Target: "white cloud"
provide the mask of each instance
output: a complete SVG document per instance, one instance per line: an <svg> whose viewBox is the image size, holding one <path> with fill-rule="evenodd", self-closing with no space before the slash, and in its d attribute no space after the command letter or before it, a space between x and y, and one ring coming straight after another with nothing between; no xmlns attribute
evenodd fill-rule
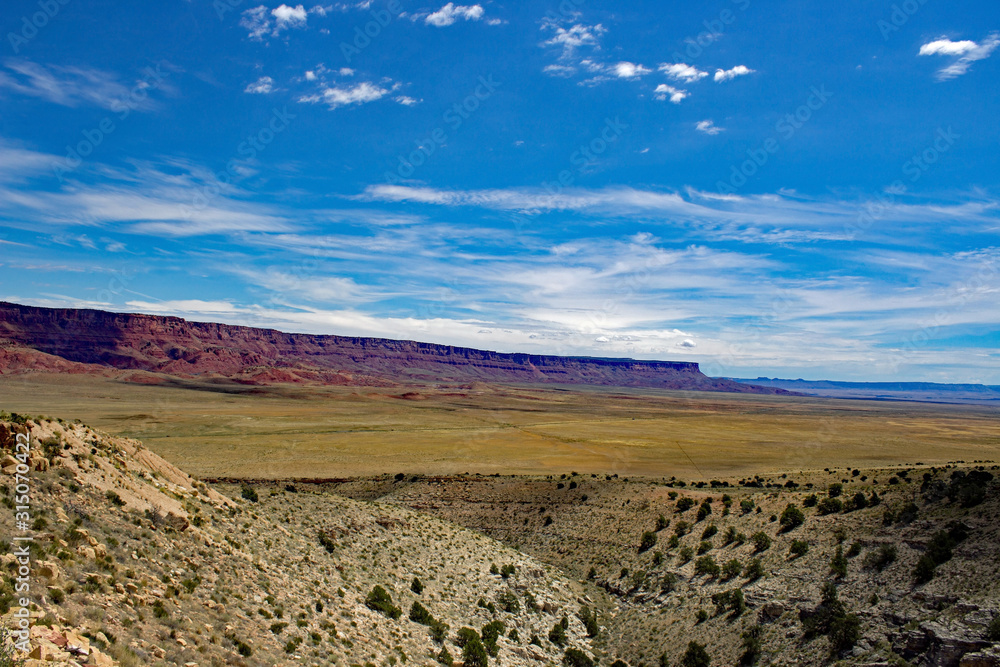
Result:
<svg viewBox="0 0 1000 667"><path fill-rule="evenodd" d="M919 55L923 56L930 55L938 55L961 56L976 49L979 45L974 41L968 40L954 41L944 38L938 40L924 44L920 48Z"/></svg>
<svg viewBox="0 0 1000 667"><path fill-rule="evenodd" d="M624 61L612 66L615 75L620 78L636 78L650 73L652 71L639 64Z"/></svg>
<svg viewBox="0 0 1000 667"><path fill-rule="evenodd" d="M482 6L477 4L469 6L457 6L453 3L449 2L439 10L428 15L424 23L438 27L445 27L453 24L459 19L478 21L484 16L484 10Z"/></svg>
<svg viewBox="0 0 1000 667"><path fill-rule="evenodd" d="M567 78L578 72L576 68L571 66L558 64L552 64L543 68L543 72L552 76Z"/></svg>
<svg viewBox="0 0 1000 667"><path fill-rule="evenodd" d="M371 82L363 82L354 86L342 87L333 86L325 87L321 90L319 95L312 95L300 97L299 102L308 103L325 102L332 109L344 106L374 102L389 94L389 90Z"/></svg>
<svg viewBox="0 0 1000 667"><path fill-rule="evenodd" d="M714 81L719 82L723 82L731 80L737 77L747 75L752 73L755 71L743 65L738 65L728 70L717 69L714 75Z"/></svg>
<svg viewBox="0 0 1000 667"><path fill-rule="evenodd" d="M308 14L303 5L291 6L283 4L270 11L263 5L248 9L243 12L240 25L249 31L248 36L255 40L261 40L268 34L277 37L282 30L306 27Z"/></svg>
<svg viewBox="0 0 1000 667"><path fill-rule="evenodd" d="M119 82L114 74L93 68L70 66L44 66L21 60L7 60L4 64L8 72L0 71L0 88L7 88L22 94L41 98L53 103L68 107L95 106L115 111L127 108L146 110L154 106L148 94L141 96L131 94L134 90L150 88L150 82L144 79L131 88Z"/></svg>
<svg viewBox="0 0 1000 667"><path fill-rule="evenodd" d="M271 30L271 20L266 6L261 5L256 7L245 10L240 21L240 25L248 30L250 38L260 40Z"/></svg>
<svg viewBox="0 0 1000 667"><path fill-rule="evenodd" d="M664 63L659 66L659 70L674 80L681 81L686 83L699 80L709 75L707 72L701 71L695 67L684 63Z"/></svg>
<svg viewBox="0 0 1000 667"><path fill-rule="evenodd" d="M966 73L973 62L988 58L1000 44L1000 33L993 32L979 44L971 40L953 41L943 38L922 45L918 53L921 56L937 55L957 58L952 63L938 70L936 78L942 81L952 79Z"/></svg>
<svg viewBox="0 0 1000 667"><path fill-rule="evenodd" d="M600 24L590 26L579 24L574 25L567 29L551 23L543 24L543 29L553 29L555 33L553 37L542 43L542 46L559 46L562 50L561 59L571 59L575 56L578 49L585 46L599 48L599 39L607 30Z"/></svg>
<svg viewBox="0 0 1000 667"><path fill-rule="evenodd" d="M314 71L310 70L311 71L306 71L304 76L307 81L314 81L318 78Z"/></svg>
<svg viewBox="0 0 1000 667"><path fill-rule="evenodd" d="M400 104L406 106L413 106L418 104L423 100L419 100L405 95L401 95L394 98L395 101Z"/></svg>
<svg viewBox="0 0 1000 667"><path fill-rule="evenodd" d="M254 94L267 94L272 92L273 88L273 78L265 76L258 79L257 81L250 84L244 89L244 92Z"/></svg>
<svg viewBox="0 0 1000 667"><path fill-rule="evenodd" d="M354 76L356 70L346 67L338 69L338 73L342 76Z"/></svg>
<svg viewBox="0 0 1000 667"><path fill-rule="evenodd" d="M697 343L690 339L685 339L677 344L678 347L689 348L693 348L697 347Z"/></svg>
<svg viewBox="0 0 1000 667"><path fill-rule="evenodd" d="M709 135L716 135L725 130L715 125L713 121L708 119L700 121L696 124L696 129L699 131Z"/></svg>
<svg viewBox="0 0 1000 667"><path fill-rule="evenodd" d="M670 101L675 104L679 104L682 100L689 96L689 94L686 90L678 89L666 84L660 84L654 91L655 98L658 100L663 101L669 98Z"/></svg>
<svg viewBox="0 0 1000 667"><path fill-rule="evenodd" d="M271 11L275 19L275 34L284 29L291 28L300 28L305 26L307 21L307 13L302 4L293 7L283 4Z"/></svg>

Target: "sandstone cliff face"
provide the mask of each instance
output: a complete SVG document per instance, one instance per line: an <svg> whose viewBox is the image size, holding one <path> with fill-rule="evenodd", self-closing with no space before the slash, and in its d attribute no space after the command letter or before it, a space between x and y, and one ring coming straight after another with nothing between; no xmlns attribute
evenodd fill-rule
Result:
<svg viewBox="0 0 1000 667"><path fill-rule="evenodd" d="M38 308L0 302L0 346L6 342L5 357L0 358L0 372L52 369L59 361L93 365L92 371L99 372L101 367L188 376L212 374L251 384L286 382L371 385L419 380L423 382L476 381L584 384L748 393L789 393L779 389L759 387L704 376L696 363L502 353L412 341L286 333L274 330L188 321L178 318L88 310Z"/></svg>

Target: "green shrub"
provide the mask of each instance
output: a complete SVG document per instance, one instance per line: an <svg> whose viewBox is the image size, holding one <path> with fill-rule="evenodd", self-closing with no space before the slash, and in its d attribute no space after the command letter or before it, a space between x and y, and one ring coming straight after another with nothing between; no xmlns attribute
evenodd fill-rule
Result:
<svg viewBox="0 0 1000 667"><path fill-rule="evenodd" d="M811 494L803 499L803 507L815 507L818 503L818 498L816 494Z"/></svg>
<svg viewBox="0 0 1000 667"><path fill-rule="evenodd" d="M376 585L369 594L366 599L366 606L371 609L379 612L394 620L400 619L402 613L401 609L393 605L391 597L387 591L381 585Z"/></svg>
<svg viewBox="0 0 1000 667"><path fill-rule="evenodd" d="M763 628L759 625L753 625L741 634L743 652L740 658L740 665L747 666L752 666L756 664L762 651L762 643L761 638Z"/></svg>
<svg viewBox="0 0 1000 667"><path fill-rule="evenodd" d="M697 521L699 522L703 520L712 514L711 505L706 499L699 507L697 514Z"/></svg>
<svg viewBox="0 0 1000 667"><path fill-rule="evenodd" d="M553 627L548 636L550 642L557 646L564 646L567 642L566 628L560 623L556 623Z"/></svg>
<svg viewBox="0 0 1000 667"><path fill-rule="evenodd" d="M515 566L512 564L506 564L501 567L500 574L503 579L507 579L511 576L515 574L516 570Z"/></svg>
<svg viewBox="0 0 1000 667"><path fill-rule="evenodd" d="M751 581L755 581L766 575L761 561L758 557L750 560L743 573L746 578Z"/></svg>
<svg viewBox="0 0 1000 667"><path fill-rule="evenodd" d="M835 498L839 497L842 493L843 489L843 485L840 483L832 483L828 488L828 498Z"/></svg>
<svg viewBox="0 0 1000 667"><path fill-rule="evenodd" d="M825 498L818 503L817 508L818 513L823 516L843 511L843 504L838 498Z"/></svg>
<svg viewBox="0 0 1000 667"><path fill-rule="evenodd" d="M258 494L254 488L248 484L243 484L241 487L241 497L256 504L259 500Z"/></svg>
<svg viewBox="0 0 1000 667"><path fill-rule="evenodd" d="M780 519L780 523L782 530L786 532L794 529L804 523L805 517L802 511L795 504L788 504L782 513Z"/></svg>
<svg viewBox="0 0 1000 667"><path fill-rule="evenodd" d="M109 502L118 507L124 506L125 502L114 490L109 490L104 494Z"/></svg>
<svg viewBox="0 0 1000 667"><path fill-rule="evenodd" d="M749 499L745 499L740 502L740 506L742 514L748 514L754 509L755 503Z"/></svg>
<svg viewBox="0 0 1000 667"><path fill-rule="evenodd" d="M772 543L772 539L767 534L762 531L758 531L751 536L750 539L754 546L755 553L759 553L768 550Z"/></svg>
<svg viewBox="0 0 1000 667"><path fill-rule="evenodd" d="M703 531L701 539L703 540L707 540L711 538L718 533L718 527L714 524L710 524Z"/></svg>
<svg viewBox="0 0 1000 667"><path fill-rule="evenodd" d="M424 586L420 580L416 577L414 577L411 583L411 591L418 595L423 594Z"/></svg>
<svg viewBox="0 0 1000 667"><path fill-rule="evenodd" d="M487 667L489 662L487 651L477 636L474 641L469 641L463 648L463 660L465 667Z"/></svg>
<svg viewBox="0 0 1000 667"><path fill-rule="evenodd" d="M495 620L485 625L480 632L482 642L488 653L490 655L495 657L498 653L497 639L503 634L505 627L501 621Z"/></svg>
<svg viewBox="0 0 1000 667"><path fill-rule="evenodd" d="M739 576L742 572L742 566L738 559L733 558L722 565L721 571L723 580L727 581Z"/></svg>
<svg viewBox="0 0 1000 667"><path fill-rule="evenodd" d="M700 644L694 641L690 641L687 649L681 660L682 667L711 667L711 658L707 652L705 644Z"/></svg>
<svg viewBox="0 0 1000 667"><path fill-rule="evenodd" d="M562 661L567 667L594 667L594 662L581 650L574 648L567 648Z"/></svg>
<svg viewBox="0 0 1000 667"><path fill-rule="evenodd" d="M446 667L452 667L454 663L454 659L448 650L446 646L441 649L436 658L436 661Z"/></svg>
<svg viewBox="0 0 1000 667"><path fill-rule="evenodd" d="M831 574L832 574L839 578L844 578L847 574L848 562L844 554L842 545L838 545L836 548L835 553L831 560L830 569Z"/></svg>
<svg viewBox="0 0 1000 667"><path fill-rule="evenodd" d="M592 613L589 607L583 606L580 610L579 616L585 627L589 638L593 638L597 636L600 630L596 615Z"/></svg>
<svg viewBox="0 0 1000 667"><path fill-rule="evenodd" d="M805 540L793 540L788 551L795 557L800 557L805 555L809 549L809 543Z"/></svg>
<svg viewBox="0 0 1000 667"><path fill-rule="evenodd" d="M702 540L699 544L697 550L697 554L700 555L704 554L711 550L713 546L711 542L707 540Z"/></svg>
<svg viewBox="0 0 1000 667"><path fill-rule="evenodd" d="M1000 642L1000 613L997 616L993 618L987 629L987 637L989 641L996 642Z"/></svg>
<svg viewBox="0 0 1000 667"><path fill-rule="evenodd" d="M655 528L656 532L662 531L669 526L670 520L661 514L657 519Z"/></svg>
<svg viewBox="0 0 1000 667"><path fill-rule="evenodd" d="M695 574L696 576L704 574L710 577L717 577L720 572L720 568L713 557L710 554L697 559L695 563Z"/></svg>
<svg viewBox="0 0 1000 667"><path fill-rule="evenodd" d="M677 500L676 505L677 512L682 513L693 507L695 503L694 499L689 497L682 497Z"/></svg>
<svg viewBox="0 0 1000 667"><path fill-rule="evenodd" d="M854 541L847 550L846 555L849 558L853 558L860 554L862 550L862 544L858 541Z"/></svg>
<svg viewBox="0 0 1000 667"><path fill-rule="evenodd" d="M647 531L642 534L639 551L644 552L654 547L657 543L658 538L656 533L651 531Z"/></svg>
<svg viewBox="0 0 1000 667"><path fill-rule="evenodd" d="M520 602L515 594L511 591L505 591L497 596L497 603L503 611L513 614L519 613L521 608Z"/></svg>
<svg viewBox="0 0 1000 667"><path fill-rule="evenodd" d="M413 601L409 614L409 619L414 622L429 626L433 624L435 620L431 613L418 601Z"/></svg>

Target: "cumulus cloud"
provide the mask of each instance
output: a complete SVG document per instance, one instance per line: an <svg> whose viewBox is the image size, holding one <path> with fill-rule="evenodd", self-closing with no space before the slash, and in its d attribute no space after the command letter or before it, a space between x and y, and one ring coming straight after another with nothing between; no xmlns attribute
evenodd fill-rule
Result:
<svg viewBox="0 0 1000 667"><path fill-rule="evenodd" d="M639 64L624 61L612 66L612 70L617 77L622 78L636 78L642 76L651 72L651 70Z"/></svg>
<svg viewBox="0 0 1000 667"><path fill-rule="evenodd" d="M690 339L684 339L684 340L676 344L680 347L687 348L693 348L697 347L697 343Z"/></svg>
<svg viewBox="0 0 1000 667"><path fill-rule="evenodd" d="M541 44L544 46L556 46L562 49L561 60L571 59L575 56L578 49L585 46L599 48L599 39L607 30L600 24L590 26L579 24L574 25L568 28L564 28L548 22L542 27L554 30L554 36Z"/></svg>
<svg viewBox="0 0 1000 667"><path fill-rule="evenodd" d="M273 78L265 76L258 79L257 81L250 84L244 89L244 92L254 94L267 94L272 92L273 88Z"/></svg>
<svg viewBox="0 0 1000 667"><path fill-rule="evenodd" d="M738 65L728 70L717 69L714 75L714 82L723 82L731 80L735 78L753 73L755 71L743 65Z"/></svg>
<svg viewBox="0 0 1000 667"><path fill-rule="evenodd" d="M313 103L322 102L327 104L332 110L342 106L359 105L376 101L389 94L390 90L371 82L362 82L356 85L344 87L336 86L329 86L322 88L319 94L300 97L298 101L304 103Z"/></svg>
<svg viewBox="0 0 1000 667"><path fill-rule="evenodd" d="M271 12L275 19L276 25L275 32L292 27L302 27L306 24L307 18L307 13L302 4L294 7L282 4Z"/></svg>
<svg viewBox="0 0 1000 667"><path fill-rule="evenodd" d="M968 40L954 41L944 38L938 40L922 45L919 51L919 55L938 55L961 56L976 49L979 45L974 41Z"/></svg>
<svg viewBox="0 0 1000 667"><path fill-rule="evenodd" d="M428 15L424 23L438 27L445 27L453 24L459 19L478 21L484 16L484 10L482 6L477 4L469 6L457 6L453 3L449 2L439 10Z"/></svg>
<svg viewBox="0 0 1000 667"><path fill-rule="evenodd" d="M1000 33L993 32L980 43L969 40L953 41L943 38L921 45L918 56L929 56L933 55L951 57L956 60L937 71L937 79L942 81L952 79L966 73L973 62L988 58L1000 44Z"/></svg>
<svg viewBox="0 0 1000 667"><path fill-rule="evenodd" d="M712 120L707 119L698 122L695 128L699 131L709 135L716 135L725 130L717 126L716 126Z"/></svg>
<svg viewBox="0 0 1000 667"><path fill-rule="evenodd" d="M707 72L701 71L695 67L684 63L664 63L659 66L659 70L674 80L681 81L686 83L699 80L709 75Z"/></svg>
<svg viewBox="0 0 1000 667"><path fill-rule="evenodd" d="M294 28L302 28L306 27L308 14L303 5L291 6L283 4L270 11L263 5L248 9L243 12L240 25L248 30L248 35L251 39L262 40L266 35L277 36L283 30Z"/></svg>
<svg viewBox="0 0 1000 667"><path fill-rule="evenodd" d="M395 101L400 104L406 106L412 106L418 104L422 101L405 95L401 95L394 98Z"/></svg>
<svg viewBox="0 0 1000 667"><path fill-rule="evenodd" d="M675 104L679 104L684 99L690 95L686 90L678 89L666 84L660 84L654 91L655 98L658 100L663 101L669 98L670 101Z"/></svg>

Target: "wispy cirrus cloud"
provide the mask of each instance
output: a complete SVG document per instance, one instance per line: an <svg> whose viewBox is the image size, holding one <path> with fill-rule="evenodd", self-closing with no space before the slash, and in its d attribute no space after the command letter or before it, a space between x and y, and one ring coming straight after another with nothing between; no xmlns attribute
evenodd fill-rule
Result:
<svg viewBox="0 0 1000 667"><path fill-rule="evenodd" d="M116 111L127 99L131 109L147 110L155 105L147 96L141 99L131 95L132 87L143 84L126 85L113 73L94 68L79 66L42 65L26 60L6 60L4 64L5 71L0 69L0 88L24 95L40 98L58 105L69 107L92 106Z"/></svg>

